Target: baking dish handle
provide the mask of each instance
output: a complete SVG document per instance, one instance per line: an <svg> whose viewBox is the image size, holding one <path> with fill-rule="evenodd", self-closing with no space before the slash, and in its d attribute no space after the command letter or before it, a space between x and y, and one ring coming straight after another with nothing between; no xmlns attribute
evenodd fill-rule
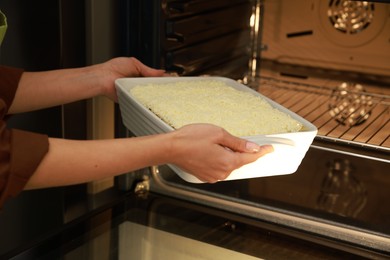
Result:
<svg viewBox="0 0 390 260"><path fill-rule="evenodd" d="M247 140L255 143L259 145L280 145L295 146L295 142L292 140L288 138L281 137L265 136L255 136L257 137L252 137L244 138Z"/></svg>

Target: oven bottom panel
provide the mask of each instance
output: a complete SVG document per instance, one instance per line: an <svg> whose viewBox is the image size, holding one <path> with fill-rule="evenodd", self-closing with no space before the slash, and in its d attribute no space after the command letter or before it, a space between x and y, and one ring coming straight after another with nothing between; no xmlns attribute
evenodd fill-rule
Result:
<svg viewBox="0 0 390 260"><path fill-rule="evenodd" d="M361 249L318 236L313 236L309 234L277 225L185 201L151 193L132 194L114 205L99 210L94 214L89 215L68 224L60 231L55 233L31 247L22 249L4 257L15 259L25 259L29 257L36 259L164 259L311 259L357 259L366 257L374 259L385 258L384 254Z"/></svg>

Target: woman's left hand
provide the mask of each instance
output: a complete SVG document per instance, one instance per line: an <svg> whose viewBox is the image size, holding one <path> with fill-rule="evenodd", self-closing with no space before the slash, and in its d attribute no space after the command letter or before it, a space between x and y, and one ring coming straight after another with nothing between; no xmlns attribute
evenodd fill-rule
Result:
<svg viewBox="0 0 390 260"><path fill-rule="evenodd" d="M99 72L102 77L101 82L103 84L104 94L113 101L117 101L117 97L114 83L116 79L126 77L159 77L164 76L165 71L163 70L154 69L145 65L135 58L131 57L130 58L124 57L118 57L101 64L95 65Z"/></svg>

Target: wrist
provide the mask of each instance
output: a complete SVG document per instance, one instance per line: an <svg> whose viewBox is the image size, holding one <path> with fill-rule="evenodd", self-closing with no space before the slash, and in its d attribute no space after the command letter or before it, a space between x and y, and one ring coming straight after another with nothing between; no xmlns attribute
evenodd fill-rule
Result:
<svg viewBox="0 0 390 260"><path fill-rule="evenodd" d="M170 132L162 134L163 142L162 141L163 151L163 163L167 164L171 164L175 163L175 159L177 158L177 153L176 155L177 150L175 148L175 131L171 131L173 132Z"/></svg>
<svg viewBox="0 0 390 260"><path fill-rule="evenodd" d="M85 81L85 83L91 91L91 97L107 95L108 91L106 82L107 78L105 70L101 68L103 64L98 64L89 66L80 69L82 74L81 76Z"/></svg>

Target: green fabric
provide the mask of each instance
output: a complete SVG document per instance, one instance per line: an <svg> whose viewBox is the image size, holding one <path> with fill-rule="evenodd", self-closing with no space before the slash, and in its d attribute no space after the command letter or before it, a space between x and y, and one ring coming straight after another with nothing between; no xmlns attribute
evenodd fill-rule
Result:
<svg viewBox="0 0 390 260"><path fill-rule="evenodd" d="M0 11L0 47L1 45L1 44L5 35L7 28L7 20L5 15Z"/></svg>

